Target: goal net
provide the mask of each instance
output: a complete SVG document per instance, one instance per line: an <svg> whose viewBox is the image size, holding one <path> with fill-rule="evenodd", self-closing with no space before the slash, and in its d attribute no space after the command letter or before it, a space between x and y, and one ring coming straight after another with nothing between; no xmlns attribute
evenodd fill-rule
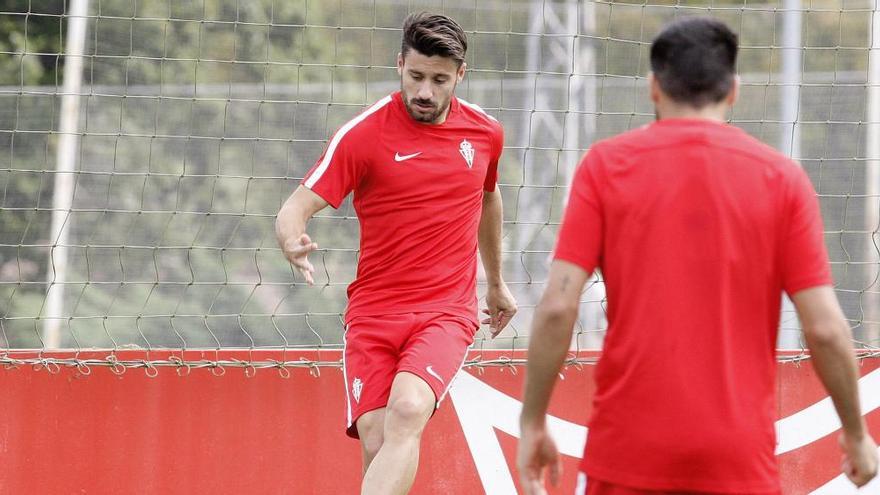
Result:
<svg viewBox="0 0 880 495"><path fill-rule="evenodd" d="M645 89L648 45L662 24L676 16L707 14L725 20L740 33L742 93L731 122L801 161L819 193L837 292L859 345L869 350L880 343L880 252L878 234L880 203L880 17L876 0L687 1L434 0L210 0L145 2L59 1L5 3L0 16L0 344L6 364L21 363L50 349L340 349L346 285L354 278L358 253L358 226L351 203L321 212L308 228L322 249L313 255L317 283L310 288L289 266L275 243L274 215L322 150L332 132L366 106L399 87L395 64L402 20L409 11L437 10L455 17L469 34L468 74L456 94L483 107L504 124L507 138L498 181L504 200L504 275L522 308L508 329L494 341L481 329L476 349L521 349L527 345L531 315L541 291L573 167L592 142L650 122L655 117ZM606 324L601 273L585 290L571 352L574 359L588 359L583 350L600 348ZM784 306L779 346L797 350L803 345L795 314Z"/></svg>

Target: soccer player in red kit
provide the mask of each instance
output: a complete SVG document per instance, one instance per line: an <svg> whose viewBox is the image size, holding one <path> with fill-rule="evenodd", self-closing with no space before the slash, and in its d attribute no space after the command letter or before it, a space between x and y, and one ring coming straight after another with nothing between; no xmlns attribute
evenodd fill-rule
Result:
<svg viewBox="0 0 880 495"><path fill-rule="evenodd" d="M400 494L408 492L416 473L421 432L460 368L478 327L476 294L477 252L479 248L487 278L486 311L492 335L498 335L516 311L516 303L501 276L502 202L496 184L497 168L503 145L503 127L480 108L455 97L454 91L465 75L466 35L458 24L447 16L423 13L410 15L404 22L402 48L397 60L402 90L385 97L340 128L331 139L325 151L277 215L276 234L286 256L312 284L313 267L306 256L318 247L305 232L307 220L328 204L336 208L351 191L361 229L360 252L356 278L348 288L344 360L347 401L348 435L360 439L364 463L362 494Z"/></svg>
<svg viewBox="0 0 880 495"><path fill-rule="evenodd" d="M521 483L526 494L544 494L543 477L548 468L551 480L558 479L559 455L544 423L555 379L567 352L583 286L594 269L600 269L606 284L609 326L595 377L597 387L579 479L578 494L613 495L682 493L779 494L780 485L775 456L775 348L783 290L793 299L817 373L832 398L843 427L840 442L844 456L843 470L856 485L866 484L877 471L877 448L860 413L856 367L849 329L834 294L818 203L807 175L796 163L724 121L739 89L735 71L738 37L721 22L705 17L687 17L671 22L651 44L649 89L659 119L652 124L595 144L580 163L572 185L545 291L535 313L529 350L518 459Z"/></svg>

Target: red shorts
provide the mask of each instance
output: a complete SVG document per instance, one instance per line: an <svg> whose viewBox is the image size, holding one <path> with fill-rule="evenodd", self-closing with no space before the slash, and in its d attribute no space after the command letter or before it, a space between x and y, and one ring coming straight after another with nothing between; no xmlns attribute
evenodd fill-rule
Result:
<svg viewBox="0 0 880 495"><path fill-rule="evenodd" d="M575 495L722 495L721 493L707 492L650 490L635 488L619 485L588 477L585 473L579 472ZM764 495L775 495L772 493Z"/></svg>
<svg viewBox="0 0 880 495"><path fill-rule="evenodd" d="M463 363L469 346L473 341L476 328L469 319L440 313L409 313L393 315L356 317L348 323L344 338L345 345L343 365L347 398L347 435L353 438L359 438L355 423L362 414L386 406L394 377L404 371L417 375L427 383L434 392L438 407Z"/></svg>

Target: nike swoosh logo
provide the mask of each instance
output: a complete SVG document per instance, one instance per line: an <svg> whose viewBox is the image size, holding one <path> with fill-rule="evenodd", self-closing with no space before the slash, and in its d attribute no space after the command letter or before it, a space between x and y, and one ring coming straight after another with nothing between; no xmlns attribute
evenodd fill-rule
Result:
<svg viewBox="0 0 880 495"><path fill-rule="evenodd" d="M439 374L434 371L432 366L427 366L426 369L427 373L439 380L439 381L445 385L445 381L441 378Z"/></svg>
<svg viewBox="0 0 880 495"><path fill-rule="evenodd" d="M415 157L421 154L423 152L417 152L412 154L406 155L400 155L399 153L395 153L395 157L394 158L396 162L399 162L407 160Z"/></svg>

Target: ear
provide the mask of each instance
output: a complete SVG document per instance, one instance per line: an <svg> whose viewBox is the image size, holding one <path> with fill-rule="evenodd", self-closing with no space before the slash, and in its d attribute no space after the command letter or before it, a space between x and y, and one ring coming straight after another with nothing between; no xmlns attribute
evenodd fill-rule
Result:
<svg viewBox="0 0 880 495"><path fill-rule="evenodd" d="M651 100L655 105L659 103L662 90L658 81L654 75L653 72L649 72L648 77L648 81L650 92L650 96Z"/></svg>
<svg viewBox="0 0 880 495"><path fill-rule="evenodd" d="M466 70L467 66L466 62L462 62L462 63L457 72L457 83L461 83L465 75Z"/></svg>
<svg viewBox="0 0 880 495"><path fill-rule="evenodd" d="M726 102L729 106L733 106L739 98L739 94L741 82L740 76L736 75L734 77L734 82L732 87L726 98Z"/></svg>
<svg viewBox="0 0 880 495"><path fill-rule="evenodd" d="M404 58L402 53L398 53L397 58L397 69L398 75L402 76L404 63Z"/></svg>

